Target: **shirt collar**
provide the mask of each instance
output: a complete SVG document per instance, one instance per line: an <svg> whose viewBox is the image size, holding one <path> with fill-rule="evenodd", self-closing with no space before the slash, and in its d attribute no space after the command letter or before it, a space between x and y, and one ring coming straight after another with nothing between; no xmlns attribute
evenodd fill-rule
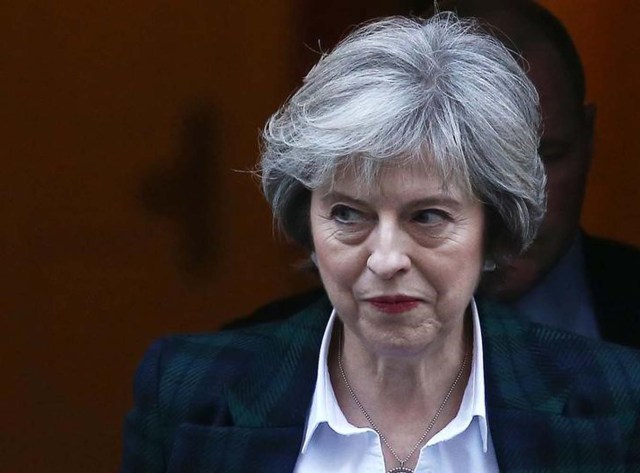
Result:
<svg viewBox="0 0 640 473"><path fill-rule="evenodd" d="M338 434L351 435L369 431L374 432L369 428L355 427L347 421L338 404L330 379L327 360L333 329L337 316L334 308L326 327L322 341L319 357L316 384L307 421L301 453L305 452L318 426L325 423ZM486 414L484 380L483 352L479 318L476 303L472 300L471 305L473 328L473 351L471 373L463 397L459 411L453 421L431 439L427 445L431 445L451 438L465 430L476 416L478 419L478 424L483 444L483 451L487 453L488 439L488 428Z"/></svg>

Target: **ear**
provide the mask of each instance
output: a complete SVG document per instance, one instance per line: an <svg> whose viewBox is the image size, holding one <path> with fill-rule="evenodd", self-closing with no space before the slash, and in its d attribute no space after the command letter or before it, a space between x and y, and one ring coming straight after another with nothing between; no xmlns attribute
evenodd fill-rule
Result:
<svg viewBox="0 0 640 473"><path fill-rule="evenodd" d="M596 116L596 108L595 104L591 103L586 103L583 107L583 111L584 129L585 137L586 153L590 164L593 155L594 147L595 122Z"/></svg>

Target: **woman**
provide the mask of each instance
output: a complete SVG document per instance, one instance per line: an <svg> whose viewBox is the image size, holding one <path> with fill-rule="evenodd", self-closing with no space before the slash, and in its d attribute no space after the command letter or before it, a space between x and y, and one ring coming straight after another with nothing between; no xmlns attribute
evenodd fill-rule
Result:
<svg viewBox="0 0 640 473"><path fill-rule="evenodd" d="M300 89L266 125L261 166L264 192L284 232L309 249L329 297L284 322L210 335L172 337L156 343L148 352L136 379L136 406L127 419L123 472L369 472L622 471L640 468L640 356L636 353L522 322L499 308L474 303L473 295L482 274L522 251L531 242L544 211L544 174L537 153L539 119L536 92L508 51L498 42L450 15L439 15L423 23L401 18L382 20L360 28L318 62Z"/></svg>

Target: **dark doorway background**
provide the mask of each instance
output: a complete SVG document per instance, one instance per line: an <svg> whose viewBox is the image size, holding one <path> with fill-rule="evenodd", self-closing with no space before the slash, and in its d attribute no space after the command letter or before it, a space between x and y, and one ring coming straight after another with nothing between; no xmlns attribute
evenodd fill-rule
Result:
<svg viewBox="0 0 640 473"><path fill-rule="evenodd" d="M0 177L2 292L0 303L0 355L4 369L1 401L0 472L114 472L119 462L121 421L131 402L131 379L142 353L153 339L166 333L210 330L274 298L301 290L315 282L293 268L302 255L274 235L269 212L249 171L258 157L258 128L300 81L303 72L347 30L361 21L390 14L419 13L427 2L403 0L339 0L191 1L5 0L0 15L0 95L3 137L3 167ZM573 33L586 65L590 98L599 104L597 150L583 222L589 231L640 245L639 211L640 139L636 116L640 102L636 86L640 81L637 57L639 9L633 0L619 2L610 10L601 2L581 2L578 10L572 0L544 0Z"/></svg>

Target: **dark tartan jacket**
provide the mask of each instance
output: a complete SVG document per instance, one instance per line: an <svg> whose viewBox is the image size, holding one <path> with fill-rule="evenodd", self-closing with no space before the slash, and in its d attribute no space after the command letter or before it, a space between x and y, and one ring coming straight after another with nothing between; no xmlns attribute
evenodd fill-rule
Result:
<svg viewBox="0 0 640 473"><path fill-rule="evenodd" d="M137 373L135 387L135 406L128 416L125 425L123 473L195 472L220 473L287 473L293 470L301 444L306 417L315 385L320 344L331 309L327 300L323 299L288 320L209 335L175 336L158 341L148 351ZM505 473L569 472L573 473L640 472L640 352L624 347L602 343L537 325L525 323L504 309L479 302L484 351L486 398L489 425L500 470Z"/></svg>

